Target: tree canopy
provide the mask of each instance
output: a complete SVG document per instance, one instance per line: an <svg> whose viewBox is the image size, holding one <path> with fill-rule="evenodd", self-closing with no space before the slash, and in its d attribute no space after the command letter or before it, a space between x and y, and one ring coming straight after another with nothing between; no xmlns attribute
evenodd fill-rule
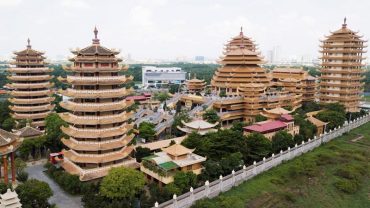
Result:
<svg viewBox="0 0 370 208"><path fill-rule="evenodd" d="M63 133L61 129L62 126L66 126L68 125L65 121L60 118L58 114L54 113L50 114L50 116L49 114L45 120L46 124L46 141L45 145L53 152L61 150L63 146L61 142L61 138L68 138L68 136Z"/></svg>
<svg viewBox="0 0 370 208"><path fill-rule="evenodd" d="M213 124L217 122L219 122L220 118L217 114L216 110L212 109L208 110L207 109L203 115L203 119L210 123L214 123Z"/></svg>
<svg viewBox="0 0 370 208"><path fill-rule="evenodd" d="M281 151L279 150L285 150L289 147L294 145L294 143L293 136L286 131L278 131L272 138L272 148L273 152L278 153Z"/></svg>
<svg viewBox="0 0 370 208"><path fill-rule="evenodd" d="M134 169L121 167L111 169L106 177L104 177L100 185L100 193L101 195L111 199L132 199L137 194L142 191L145 184L145 178L144 174Z"/></svg>
<svg viewBox="0 0 370 208"><path fill-rule="evenodd" d="M155 137L156 132L155 129L155 125L153 123L147 122L141 122L139 126L139 133L140 137L141 137L147 141L153 141Z"/></svg>
<svg viewBox="0 0 370 208"><path fill-rule="evenodd" d="M248 135L246 139L247 147L248 154L246 160L250 163L254 161L260 161L265 157L266 157L272 153L272 148L271 141L269 140L261 134L257 133L253 133L249 135Z"/></svg>
<svg viewBox="0 0 370 208"><path fill-rule="evenodd" d="M180 136L184 134L182 131L178 130L177 126L183 127L182 121L187 122L189 122L191 120L187 111L179 111L174 117L174 121L171 128L172 130L172 134L174 134L176 136Z"/></svg>
<svg viewBox="0 0 370 208"><path fill-rule="evenodd" d="M45 208L50 207L48 200L53 194L52 190L46 182L35 180L37 179L31 179L21 184L16 188L16 192L17 192L23 207L26 208Z"/></svg>

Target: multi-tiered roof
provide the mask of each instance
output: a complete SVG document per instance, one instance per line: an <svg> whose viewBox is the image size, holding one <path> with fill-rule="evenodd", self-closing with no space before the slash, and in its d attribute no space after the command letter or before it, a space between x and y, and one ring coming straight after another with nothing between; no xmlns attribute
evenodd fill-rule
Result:
<svg viewBox="0 0 370 208"><path fill-rule="evenodd" d="M50 88L54 85L49 81L53 78L49 74L53 69L48 68L45 60L44 53L33 49L30 44L30 40L28 38L28 44L26 49L18 52L14 52L15 55L13 64L16 66L8 69L9 74L8 78L12 83L5 85L12 90L10 93L11 97L9 100L13 105L9 107L12 111L12 117L17 120L29 120L32 126L43 128L45 125L44 121L48 114L50 114L54 107L51 103L55 98L51 97L52 93Z"/></svg>
<svg viewBox="0 0 370 208"><path fill-rule="evenodd" d="M260 55L260 53L256 51L256 47L253 41L249 38L245 36L241 30L240 35L233 38L228 43L225 48L224 55L219 62L222 66L216 71L212 79L211 84L213 89L219 93L222 91L226 91L226 95L237 95L239 94L237 89L243 85L254 83L258 83L264 85L268 85L271 79L267 73L266 70L258 65L265 63Z"/></svg>
<svg viewBox="0 0 370 208"><path fill-rule="evenodd" d="M302 102L314 101L317 89L316 78L309 75L307 71L302 68L293 68L287 67L289 68L273 68L272 73L273 81L278 85L287 89L288 91L297 95L301 95Z"/></svg>
<svg viewBox="0 0 370 208"><path fill-rule="evenodd" d="M347 28L346 19L344 19L344 22L339 30L333 32L322 41L321 50L322 56L320 85L319 96L320 102L326 103L339 102L345 105L347 111L354 112L358 111L360 98L363 91L363 82L362 84L364 70L363 69L364 64L363 61L366 58L362 55L366 52L364 48L368 47L363 43L367 42L357 33Z"/></svg>
<svg viewBox="0 0 370 208"><path fill-rule="evenodd" d="M212 106L218 110L222 123L227 123L231 120L242 119L246 121L253 121L256 116L264 109L271 109L279 107L290 107L295 108L300 106L301 100L301 95L296 93L296 81L291 88L291 82L288 83L290 88L279 86L271 82L272 78L270 73L259 65L265 63L259 52L256 51L256 47L251 39L244 36L241 30L239 36L235 37L227 44L224 52L225 56L221 58L220 62L222 65L215 73L211 82L213 88L219 95L223 90L228 98L217 100ZM229 97L234 95L238 97ZM295 90L288 91L293 88Z"/></svg>
<svg viewBox="0 0 370 208"><path fill-rule="evenodd" d="M134 136L130 131L133 127L130 121L134 114L125 109L134 103L125 99L133 90L124 88L121 86L134 78L132 76L128 77L118 73L128 68L118 65L122 60L116 57L120 52L108 49L100 45L100 40L96 37L98 32L95 27L94 31L95 35L92 45L79 50L71 51L75 56L69 60L74 63L65 69L72 73L67 76L66 80L71 86L69 89L59 91L62 94L71 98L67 101L63 101L60 105L69 111L69 112L59 114L69 125L68 127L62 127L62 131L71 138L65 138L61 140L68 149L64 151L64 161L62 165L68 172L79 175L82 181L90 180L105 176L111 167L122 166L132 167L137 165L136 160L130 157L133 147L129 145Z"/></svg>
<svg viewBox="0 0 370 208"><path fill-rule="evenodd" d="M206 86L206 84L205 80L201 80L196 78L196 75L193 75L195 76L191 79L185 81L185 84L187 88L188 92L193 93L195 93L200 92L204 90Z"/></svg>

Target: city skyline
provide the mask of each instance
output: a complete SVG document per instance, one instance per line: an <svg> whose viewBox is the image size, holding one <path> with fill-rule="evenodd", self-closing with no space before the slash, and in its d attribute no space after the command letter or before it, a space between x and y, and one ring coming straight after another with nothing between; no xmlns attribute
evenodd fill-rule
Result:
<svg viewBox="0 0 370 208"><path fill-rule="evenodd" d="M31 38L31 43L35 49L45 51L48 59L57 60L69 56L71 48L77 46L82 47L90 42L93 37L93 29L96 24L99 30L99 36L103 46L120 49L122 55L130 54L135 59L175 59L179 57L192 58L199 55L211 59L217 59L221 54L220 52L227 41L238 34L241 26L245 34L254 40L263 54L277 46L281 47L280 58L298 57L319 57L319 41L334 31L340 28L344 17L347 17L348 27L355 31L359 31L367 39L370 33L370 28L366 26L366 8L370 7L370 2L363 1L348 8L350 1L302 1L298 2L289 0L282 1L277 4L272 1L191 1L169 1L165 0L147 1L127 1L123 4L119 1L102 2L93 0L67 0L55 1L35 0L31 1L17 0L0 0L0 6L3 10L0 17L7 20L0 23L2 28L7 28L0 36L0 59L7 59L11 57L13 51L25 48L27 38Z"/></svg>

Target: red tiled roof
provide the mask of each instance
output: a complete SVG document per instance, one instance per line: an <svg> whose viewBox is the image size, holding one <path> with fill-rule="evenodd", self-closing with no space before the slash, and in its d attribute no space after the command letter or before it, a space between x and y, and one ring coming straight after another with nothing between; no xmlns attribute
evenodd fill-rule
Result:
<svg viewBox="0 0 370 208"><path fill-rule="evenodd" d="M127 102L129 100L139 101L143 101L148 99L149 98L143 95L139 95L137 96L130 96L126 97Z"/></svg>
<svg viewBox="0 0 370 208"><path fill-rule="evenodd" d="M280 116L280 120L289 122L294 120L293 116L292 116L289 114L284 114Z"/></svg>
<svg viewBox="0 0 370 208"><path fill-rule="evenodd" d="M8 92L5 90L0 90L0 94L6 94Z"/></svg>
<svg viewBox="0 0 370 208"><path fill-rule="evenodd" d="M151 94L149 93L143 93L143 96L147 97L151 97Z"/></svg>
<svg viewBox="0 0 370 208"><path fill-rule="evenodd" d="M259 123L245 127L244 128L245 131L252 132L265 133L275 131L286 128L287 126L287 124L281 121L277 120L278 121L270 121L262 123Z"/></svg>

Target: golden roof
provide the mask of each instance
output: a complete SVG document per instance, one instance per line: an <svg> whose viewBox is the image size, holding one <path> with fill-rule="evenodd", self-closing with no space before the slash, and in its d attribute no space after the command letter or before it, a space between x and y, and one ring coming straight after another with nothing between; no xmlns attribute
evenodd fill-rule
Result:
<svg viewBox="0 0 370 208"><path fill-rule="evenodd" d="M162 151L167 153L168 154L175 156L179 156L192 153L195 150L193 149L189 149L185 147L180 144L174 144L166 148L162 148Z"/></svg>

